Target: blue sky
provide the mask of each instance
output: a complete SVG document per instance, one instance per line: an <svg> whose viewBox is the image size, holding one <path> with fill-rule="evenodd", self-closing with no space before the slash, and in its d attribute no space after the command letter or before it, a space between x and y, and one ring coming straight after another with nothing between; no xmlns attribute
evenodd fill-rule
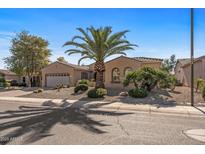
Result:
<svg viewBox="0 0 205 154"><path fill-rule="evenodd" d="M77 64L80 55L67 56L64 52L67 48L62 48L62 46L66 41L71 39L74 35L79 34L76 30L77 27L81 27L85 28L91 26L99 27L102 26L112 26L114 32L121 31L126 29L130 30L126 38L132 43L138 44L140 46L134 51L128 51L127 55L131 57L140 56L166 58L170 57L171 54L175 54L177 58L188 57L189 53L190 39L189 41L190 30L189 9L0 9L0 69L5 67L2 58L9 56L10 39L18 32L25 30L29 31L32 34L38 35L48 40L50 44L49 47L52 51L51 61L55 61L57 57L64 56L68 62ZM205 9L195 9L195 56L197 57L205 54ZM84 64L88 64L92 62L88 60L83 62Z"/></svg>

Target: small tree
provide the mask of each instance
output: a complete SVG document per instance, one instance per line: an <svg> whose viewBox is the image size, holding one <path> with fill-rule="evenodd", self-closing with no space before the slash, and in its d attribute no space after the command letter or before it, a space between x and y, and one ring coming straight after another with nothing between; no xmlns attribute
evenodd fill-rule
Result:
<svg viewBox="0 0 205 154"><path fill-rule="evenodd" d="M205 79L204 81L201 77L197 79L196 82L196 91L197 93L199 89L201 92L204 86L205 88Z"/></svg>
<svg viewBox="0 0 205 154"><path fill-rule="evenodd" d="M172 56L168 59L166 59L163 61L162 68L163 70L169 72L173 72L177 61L175 55L170 55Z"/></svg>
<svg viewBox="0 0 205 154"><path fill-rule="evenodd" d="M125 85L123 86L127 86L131 83L134 83L135 87L138 88L143 88L149 91L150 91L157 86L160 88L169 88L172 90L174 90L176 83L176 77L167 72L162 70L158 70L150 67L145 67L133 72L129 72L126 77L123 83Z"/></svg>
<svg viewBox="0 0 205 154"><path fill-rule="evenodd" d="M167 80L168 72L160 69L161 70L157 70L157 79L158 83L157 81L157 87L159 88L163 88L167 87Z"/></svg>
<svg viewBox="0 0 205 154"><path fill-rule="evenodd" d="M138 79L139 81L138 76L139 76L137 71L132 71L134 72L130 71L126 76L123 82L123 84L125 87L129 85L130 83L134 83L134 85L137 89L138 85Z"/></svg>
<svg viewBox="0 0 205 154"><path fill-rule="evenodd" d="M57 61L67 63L67 62L64 57L59 57L58 56Z"/></svg>
<svg viewBox="0 0 205 154"><path fill-rule="evenodd" d="M0 87L4 87L6 81L5 81L4 77L0 74Z"/></svg>
<svg viewBox="0 0 205 154"><path fill-rule="evenodd" d="M167 80L168 85L168 89L169 88L172 90L170 91L174 91L175 88L177 83L177 79L175 75L169 74L168 77L168 82Z"/></svg>
<svg viewBox="0 0 205 154"><path fill-rule="evenodd" d="M126 85L127 87L130 83L134 83L134 84L136 88L140 87L145 89L149 91L151 91L157 84L157 78L158 80L156 72L153 68L149 67L144 67L134 72L129 72L126 77L123 83L125 87Z"/></svg>
<svg viewBox="0 0 205 154"><path fill-rule="evenodd" d="M42 68L49 64L49 60L50 59L48 59L51 54L51 52L48 48L48 41L40 37L33 35L29 34L29 32L25 31L23 31L19 33L11 40L10 55L12 55L4 59L6 64L7 64L8 69L14 72L19 75L24 75L28 77L29 79L29 86L31 86L31 79L34 74L40 74Z"/></svg>

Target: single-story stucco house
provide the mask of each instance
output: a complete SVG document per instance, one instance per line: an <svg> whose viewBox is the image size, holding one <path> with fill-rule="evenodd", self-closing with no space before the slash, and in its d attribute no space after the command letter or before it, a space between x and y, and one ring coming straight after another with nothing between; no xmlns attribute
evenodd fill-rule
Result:
<svg viewBox="0 0 205 154"><path fill-rule="evenodd" d="M0 77L2 77L7 81L14 81L15 79L16 83L17 83L22 86L28 86L29 84L29 78L26 76L22 76L18 75L15 73L9 70L0 69ZM31 86L36 87L40 87L41 85L41 76L39 75L33 75L32 77L33 85Z"/></svg>
<svg viewBox="0 0 205 154"><path fill-rule="evenodd" d="M15 80L18 82L20 81L20 77L15 73L11 71L2 69L0 69L0 76L2 76L6 81L10 81Z"/></svg>
<svg viewBox="0 0 205 154"><path fill-rule="evenodd" d="M177 78L177 80L185 86L190 86L191 84L191 68L190 66L191 62L189 58L185 59L178 59L177 62L175 69L175 74ZM199 78L205 79L205 56L200 56L202 57L196 58L194 60L194 81L195 81Z"/></svg>
<svg viewBox="0 0 205 154"><path fill-rule="evenodd" d="M56 62L50 64L44 68L42 70L42 86L45 87L54 87L59 84L74 86L77 82L78 80L83 79L95 80L94 63L89 65L83 66L82 64L81 66L63 62L56 61ZM122 82L125 77L125 76L129 71L136 70L140 68L145 66L149 66L155 68L160 68L163 60L161 59L156 58L138 57L131 58L123 56L121 56L106 62L105 63L104 81L106 87L122 87Z"/></svg>

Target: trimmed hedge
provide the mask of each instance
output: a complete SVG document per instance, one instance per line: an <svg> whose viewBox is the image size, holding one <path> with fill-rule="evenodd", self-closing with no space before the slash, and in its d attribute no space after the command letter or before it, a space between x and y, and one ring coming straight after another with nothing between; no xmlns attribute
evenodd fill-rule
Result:
<svg viewBox="0 0 205 154"><path fill-rule="evenodd" d="M87 94L89 98L101 98L105 96L106 94L107 96L107 90L102 88L97 88L99 89L92 89L88 91L88 94Z"/></svg>
<svg viewBox="0 0 205 154"><path fill-rule="evenodd" d="M137 88L129 90L128 95L129 93L129 96L136 98L143 98L148 96L148 94L147 90L146 90L143 88Z"/></svg>
<svg viewBox="0 0 205 154"><path fill-rule="evenodd" d="M11 80L10 82L11 86L19 86L19 85L17 81L18 80Z"/></svg>
<svg viewBox="0 0 205 154"><path fill-rule="evenodd" d="M89 80L83 79L78 81L78 85L83 84L89 85Z"/></svg>
<svg viewBox="0 0 205 154"><path fill-rule="evenodd" d="M79 91L83 91L83 92L88 90L88 85L84 84L81 84L77 85L74 89L74 93L78 93Z"/></svg>

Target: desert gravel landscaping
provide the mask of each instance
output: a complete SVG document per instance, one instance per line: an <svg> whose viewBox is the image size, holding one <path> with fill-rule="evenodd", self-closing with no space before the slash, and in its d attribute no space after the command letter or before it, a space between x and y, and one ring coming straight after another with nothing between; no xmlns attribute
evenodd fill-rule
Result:
<svg viewBox="0 0 205 154"><path fill-rule="evenodd" d="M161 106L165 105L166 106L185 105L190 105L190 88L186 87L180 87L182 86L174 88L176 89L172 92L168 90L154 90L145 98L134 98L127 96L128 97L120 96L119 97L119 93L126 90L120 89L108 89L108 95L103 98L99 99L95 99L87 98L87 92L78 94L74 94L73 89L74 91L74 87L66 88L61 89L59 93L57 90L49 89L45 90L41 93L33 93L25 95L19 96L20 97L39 98L60 99L80 100L85 101L94 101L99 100L111 102L117 102L119 101L124 103L139 104L149 104L157 106ZM205 103L201 95L201 93L195 93L195 104L198 105L205 105Z"/></svg>

